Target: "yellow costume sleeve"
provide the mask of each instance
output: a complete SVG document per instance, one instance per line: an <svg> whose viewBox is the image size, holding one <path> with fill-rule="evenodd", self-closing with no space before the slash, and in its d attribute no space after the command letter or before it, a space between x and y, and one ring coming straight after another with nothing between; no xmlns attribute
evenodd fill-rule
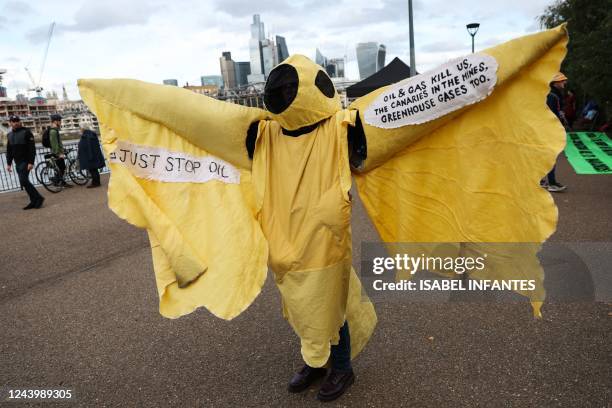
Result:
<svg viewBox="0 0 612 408"><path fill-rule="evenodd" d="M255 218L255 203L249 163L244 144L247 129L252 122L265 118L265 111L225 103L175 87L149 84L131 80L80 80L79 85L83 99L98 118L102 135L103 147L111 168L108 196L109 206L118 216L138 227L147 229L151 243L154 267L160 302L160 314L173 318L186 314L203 305L220 318L232 319L249 306L261 290L267 271L267 243Z"/></svg>
<svg viewBox="0 0 612 408"><path fill-rule="evenodd" d="M103 108L100 103L113 107L118 111L126 110L147 121L158 123L198 147L241 168L250 169L251 165L245 145L245 139L249 126L254 122L267 117L267 112L260 109L224 102L174 86L160 85L129 79L80 79L78 82L80 91L88 105L95 112ZM84 95L93 95L97 97L86 100ZM109 112L108 121L112 121L114 114Z"/></svg>
<svg viewBox="0 0 612 408"><path fill-rule="evenodd" d="M537 291L525 293L532 300L536 316L544 294L541 268L535 257L541 243L555 231L557 220L557 209L549 193L539 186L540 179L553 167L556 158L564 146L564 129L545 103L551 79L558 70L566 51L567 35L565 27L561 27L520 38L482 52L494 57L498 64L497 83L491 94L484 100L430 122L391 129L383 129L367 125L363 119L368 146L368 156L364 172L355 175L360 196L382 239L387 242L443 242L468 243L459 248L457 254L490 252L490 270L487 279L533 279L537 281ZM351 105L362 113L382 90L378 90ZM518 243L537 243L516 250L481 243ZM523 257L508 257L508 252L524 251Z"/></svg>

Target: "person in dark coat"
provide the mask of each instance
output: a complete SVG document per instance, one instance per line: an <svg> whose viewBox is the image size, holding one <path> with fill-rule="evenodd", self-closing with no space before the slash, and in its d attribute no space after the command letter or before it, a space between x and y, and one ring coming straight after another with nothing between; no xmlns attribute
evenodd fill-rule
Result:
<svg viewBox="0 0 612 408"><path fill-rule="evenodd" d="M550 91L547 97L547 104L550 109L557 117L566 130L568 127L564 112L564 100L563 91L566 85L568 79L564 74L559 72L554 76L552 81L550 84ZM541 183L542 187L546 188L549 192L560 192L564 191L568 188L557 181L555 172L556 166L554 166L548 174L545 181L544 179Z"/></svg>
<svg viewBox="0 0 612 408"><path fill-rule="evenodd" d="M99 169L104 167L105 161L100 148L100 145L97 134L91 130L86 126L81 126L82 133L78 147L78 158L81 169L87 169L90 173L92 177L92 183L86 188L93 188L101 186L100 180Z"/></svg>
<svg viewBox="0 0 612 408"><path fill-rule="evenodd" d="M11 116L9 120L12 131L8 134L6 156L6 168L8 172L12 172L12 162L14 161L20 183L29 196L30 202L23 210L37 209L42 206L44 199L29 180L29 172L34 168L35 154L35 145L34 136L28 128L23 127L18 116Z"/></svg>

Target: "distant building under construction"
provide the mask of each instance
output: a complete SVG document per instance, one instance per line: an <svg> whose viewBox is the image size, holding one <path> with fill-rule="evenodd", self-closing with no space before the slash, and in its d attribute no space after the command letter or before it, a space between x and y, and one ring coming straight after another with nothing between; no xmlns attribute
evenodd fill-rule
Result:
<svg viewBox="0 0 612 408"><path fill-rule="evenodd" d="M55 98L51 99L47 99L39 97L28 99L22 95L18 95L15 101L7 99L0 100L0 126L4 131L0 133L5 133L10 130L9 123L9 117L14 115L19 116L24 127L31 129L34 134L37 141L39 141L45 129L51 125L50 116L57 113L62 114L62 133L68 137L72 136L77 137L80 133L80 127L84 125L91 128L95 131L99 130L97 118L93 115L82 101L60 101ZM4 136L0 136L0 145L5 145Z"/></svg>

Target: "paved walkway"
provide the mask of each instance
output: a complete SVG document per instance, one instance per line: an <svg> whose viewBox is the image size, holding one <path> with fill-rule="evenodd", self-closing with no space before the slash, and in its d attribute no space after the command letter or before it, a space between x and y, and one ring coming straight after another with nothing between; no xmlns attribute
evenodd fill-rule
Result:
<svg viewBox="0 0 612 408"><path fill-rule="evenodd" d="M44 209L24 212L25 193L1 194L0 203L2 242L0 246L0 387L66 387L75 390L77 406L305 406L318 406L314 389L298 395L287 394L286 382L300 364L298 340L281 316L279 296L270 278L254 305L232 322L223 321L202 310L173 321L159 316L150 255L145 233L120 220L106 208L106 189L74 188L55 195L48 194ZM609 407L612 402L612 306L608 303L546 304L544 321L533 321L528 304L428 303L378 303L379 326L364 353L355 362L357 381L347 394L331 406L498 407ZM554 196L560 208L560 224L553 241L609 241L612 234L612 176L576 176L562 158L558 170L560 180L569 185L569 192ZM356 253L361 241L377 240L377 235L358 204L352 217Z"/></svg>

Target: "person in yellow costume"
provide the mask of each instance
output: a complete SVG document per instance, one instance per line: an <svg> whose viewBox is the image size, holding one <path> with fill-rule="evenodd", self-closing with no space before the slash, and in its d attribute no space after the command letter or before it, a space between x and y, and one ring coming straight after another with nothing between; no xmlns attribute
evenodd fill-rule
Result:
<svg viewBox="0 0 612 408"><path fill-rule="evenodd" d="M563 129L545 104L548 85L565 54L567 35L564 25L554 29L526 36L451 62L435 70L377 90L342 109L339 96L323 69L305 57L294 54L271 71L264 90L265 110L226 103L182 89L130 80L79 80L80 94L99 120L105 152L110 161L109 206L119 217L148 230L162 315L174 319L203 306L220 318L232 319L248 307L259 293L270 267L281 295L284 315L301 340L301 353L306 365L290 380L289 391L302 391L331 367L317 397L325 402L339 397L354 380L351 361L363 348L374 330L376 315L351 265L350 190L353 175L366 210L384 242L461 242L457 254L491 252L490 243L542 243L556 228L557 210L549 194L539 187L539 180L551 167L565 140ZM519 275L536 280L538 291L527 294L538 317L543 299L542 271L535 255L538 248L526 251L514 265L504 253L493 253L493 267L475 278L495 279Z"/></svg>

